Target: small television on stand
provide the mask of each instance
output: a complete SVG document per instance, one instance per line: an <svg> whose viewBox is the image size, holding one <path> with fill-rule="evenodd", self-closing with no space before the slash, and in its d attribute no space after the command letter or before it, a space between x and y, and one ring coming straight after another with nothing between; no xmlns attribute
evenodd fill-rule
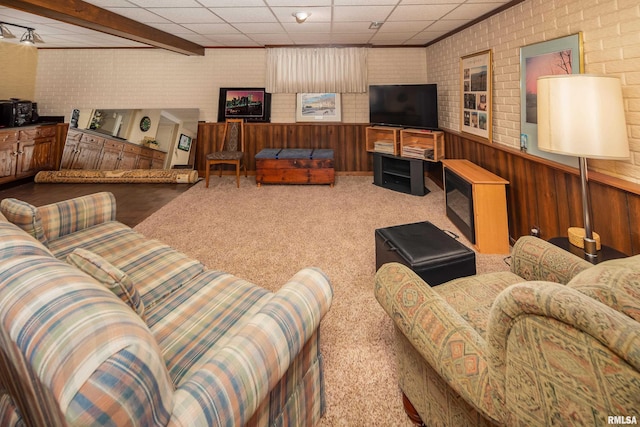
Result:
<svg viewBox="0 0 640 427"><path fill-rule="evenodd" d="M431 130L438 130L438 111L437 84L408 84L404 85L369 85L369 101L370 123L374 125L391 126Z"/></svg>

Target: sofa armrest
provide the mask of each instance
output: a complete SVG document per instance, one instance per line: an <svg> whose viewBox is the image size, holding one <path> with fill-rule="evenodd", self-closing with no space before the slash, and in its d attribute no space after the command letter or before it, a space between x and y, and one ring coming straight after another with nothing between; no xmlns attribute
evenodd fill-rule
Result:
<svg viewBox="0 0 640 427"><path fill-rule="evenodd" d="M499 294L491 309L486 337L488 360L492 383L497 399L505 404L506 412L518 420L512 423L506 420L507 424L527 424L527 417L542 424L563 423L591 424L597 418L602 417L601 423L606 424L606 414L640 415L640 324L629 317L571 288L557 283L538 281L512 285ZM554 399L550 400L537 392L541 390L553 390ZM553 408L568 408L572 411L553 414ZM577 420L586 415L588 419Z"/></svg>
<svg viewBox="0 0 640 427"><path fill-rule="evenodd" d="M116 201L114 195L109 192L100 192L42 206L37 208L38 213L42 224L42 228L48 240L54 240L61 237L108 221L112 221L116 219Z"/></svg>
<svg viewBox="0 0 640 427"><path fill-rule="evenodd" d="M240 331L190 378L178 387L174 396L174 408L170 425L181 426L206 425L210 426L229 425L245 425L263 400L284 374L305 343L319 327L320 321L328 311L332 301L333 291L328 278L318 269L308 268L300 271L278 291L272 297Z"/></svg>
<svg viewBox="0 0 640 427"><path fill-rule="evenodd" d="M576 275L580 272L593 266L589 262L542 239L531 236L523 236L517 240L513 247L511 255L512 260L511 265L511 271L527 281L538 280L566 284Z"/></svg>
<svg viewBox="0 0 640 427"><path fill-rule="evenodd" d="M485 352L485 342L478 332L451 307L441 296L410 269L400 263L389 263L383 265L376 274L374 291L377 300L394 322L398 330L402 332L424 359L448 384L457 393L487 418L496 421L502 418L501 409L494 406L487 374L488 369Z"/></svg>

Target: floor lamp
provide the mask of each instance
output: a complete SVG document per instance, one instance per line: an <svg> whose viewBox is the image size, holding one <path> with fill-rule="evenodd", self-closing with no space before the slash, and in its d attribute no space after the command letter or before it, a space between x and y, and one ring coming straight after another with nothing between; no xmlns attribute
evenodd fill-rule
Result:
<svg viewBox="0 0 640 427"><path fill-rule="evenodd" d="M572 74L540 77L537 82L538 140L538 149L545 151L578 157L581 183L582 205L584 224L584 252L590 257L597 257L596 242L592 233L590 198L588 188L587 158L598 159L625 159L629 157L629 150L621 83L617 77L599 75Z"/></svg>

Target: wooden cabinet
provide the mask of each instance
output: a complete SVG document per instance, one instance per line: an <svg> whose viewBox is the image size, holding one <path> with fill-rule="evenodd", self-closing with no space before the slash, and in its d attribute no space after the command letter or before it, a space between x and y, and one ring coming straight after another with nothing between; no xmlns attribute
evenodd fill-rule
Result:
<svg viewBox="0 0 640 427"><path fill-rule="evenodd" d="M475 237L475 246L479 253L496 254L506 254L510 252L509 243L508 226L506 200L506 186L510 182L498 176L467 160L442 160L445 176L445 194L447 190L447 183L446 174L448 169L472 186L472 212L474 225L473 230Z"/></svg>
<svg viewBox="0 0 640 427"><path fill-rule="evenodd" d="M444 132L440 131L435 131L416 129L402 129L400 132L400 156L407 157L436 162L444 158Z"/></svg>
<svg viewBox="0 0 640 427"><path fill-rule="evenodd" d="M166 157L166 153L126 141L99 136L91 133L76 129L69 129L62 156L60 169L94 169L105 170L162 168Z"/></svg>
<svg viewBox="0 0 640 427"><path fill-rule="evenodd" d="M56 125L38 125L20 128L12 128L0 130L0 184L18 179L35 175L38 171L52 168L54 161L52 154L55 143Z"/></svg>
<svg viewBox="0 0 640 427"><path fill-rule="evenodd" d="M399 138L399 134L402 128L392 127L372 126L366 128L366 132L365 136L366 142L366 150L369 152L377 152L394 155L400 155Z"/></svg>

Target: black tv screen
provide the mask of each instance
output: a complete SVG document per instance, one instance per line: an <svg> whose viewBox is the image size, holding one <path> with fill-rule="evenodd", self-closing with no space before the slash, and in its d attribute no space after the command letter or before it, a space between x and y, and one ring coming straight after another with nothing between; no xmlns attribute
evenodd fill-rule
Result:
<svg viewBox="0 0 640 427"><path fill-rule="evenodd" d="M370 124L387 125L434 130L438 130L437 84L412 84L408 85L369 85Z"/></svg>

